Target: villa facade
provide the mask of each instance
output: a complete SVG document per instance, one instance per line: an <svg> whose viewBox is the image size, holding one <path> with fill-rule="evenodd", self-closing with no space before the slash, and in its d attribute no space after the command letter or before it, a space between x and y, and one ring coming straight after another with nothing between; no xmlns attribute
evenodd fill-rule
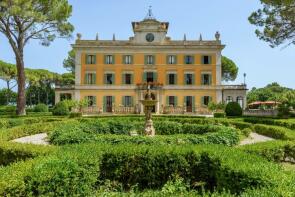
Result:
<svg viewBox="0 0 295 197"><path fill-rule="evenodd" d="M83 99L88 100L88 108L89 112L109 113L143 113L143 107L139 101L142 100L147 84L151 85L152 93L152 97L158 101L154 108L154 112L159 114L164 113L207 113L207 107L210 101L217 103L222 102L237 101L244 109L246 106L246 93L247 89L245 84L228 86L222 85L221 53L225 46L221 43L220 34L216 32L214 40L202 40L202 36L197 40L187 40L185 35L183 40L172 40L167 34L169 26L169 22L159 22L149 14L142 22L132 22L134 35L127 40L116 40L114 35L112 40L101 40L97 37L93 40L82 40L81 34L77 35L77 41L72 45L75 52L75 87L56 87L56 102L58 102L63 98L71 98L79 101Z"/></svg>

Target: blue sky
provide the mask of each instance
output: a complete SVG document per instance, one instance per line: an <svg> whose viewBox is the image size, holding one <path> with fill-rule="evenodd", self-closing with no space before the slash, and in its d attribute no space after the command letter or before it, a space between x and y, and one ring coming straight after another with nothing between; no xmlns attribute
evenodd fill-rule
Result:
<svg viewBox="0 0 295 197"><path fill-rule="evenodd" d="M25 49L25 63L26 67L35 68L43 68L60 73L65 72L62 66L63 59L66 57L77 32L81 33L84 39L94 39L98 31L100 39L111 39L114 32L117 39L127 39L133 35L131 24L132 21L140 21L146 16L148 8L151 4L155 16L158 20L171 22L168 34L173 39L182 39L185 32L188 39L198 39L201 32L204 39L214 39L214 35L217 30L220 31L222 42L227 45L222 54L227 56L235 61L239 67L239 76L234 83L239 84L243 82L243 73L247 73L247 83L250 88L255 87L262 87L271 82L276 82L288 87L295 88L295 47L291 46L287 48L280 47L273 49L268 46L268 44L258 39L255 34L255 26L250 25L247 19L250 14L261 6L258 0L247 1L237 0L184 0L180 1L162 0L126 0L122 1L114 0L68 0L73 6L73 13L70 20L75 27L75 31L72 39L68 40L57 39L48 47L44 47L39 45L38 41L31 41ZM0 34L0 59L11 63L15 62L14 55L5 37ZM0 87L4 87L4 83L0 83Z"/></svg>

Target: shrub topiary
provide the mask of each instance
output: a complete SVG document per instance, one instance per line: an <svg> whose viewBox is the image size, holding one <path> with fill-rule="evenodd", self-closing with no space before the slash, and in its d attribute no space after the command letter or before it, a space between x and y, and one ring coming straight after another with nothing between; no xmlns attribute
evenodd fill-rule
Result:
<svg viewBox="0 0 295 197"><path fill-rule="evenodd" d="M227 104L226 107L225 112L227 116L241 116L242 114L242 109L240 105L236 102L231 102Z"/></svg>
<svg viewBox="0 0 295 197"><path fill-rule="evenodd" d="M40 104L39 104L35 106L33 111L36 112L48 112L48 106L42 103Z"/></svg>
<svg viewBox="0 0 295 197"><path fill-rule="evenodd" d="M244 136L245 135L246 137L250 137L249 136L252 131L250 128L243 128L245 129L241 130Z"/></svg>
<svg viewBox="0 0 295 197"><path fill-rule="evenodd" d="M61 116L65 115L69 115L70 111L69 113L69 109L67 105L65 104L67 103L61 102L57 103L54 107L52 112L53 114L54 115Z"/></svg>

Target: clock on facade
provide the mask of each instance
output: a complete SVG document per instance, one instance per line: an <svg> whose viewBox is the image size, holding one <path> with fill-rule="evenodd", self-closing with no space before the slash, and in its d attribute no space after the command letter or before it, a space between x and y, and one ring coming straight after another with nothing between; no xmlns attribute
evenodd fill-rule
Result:
<svg viewBox="0 0 295 197"><path fill-rule="evenodd" d="M148 33L146 36L146 40L149 42L153 42L154 40L154 35L152 33Z"/></svg>

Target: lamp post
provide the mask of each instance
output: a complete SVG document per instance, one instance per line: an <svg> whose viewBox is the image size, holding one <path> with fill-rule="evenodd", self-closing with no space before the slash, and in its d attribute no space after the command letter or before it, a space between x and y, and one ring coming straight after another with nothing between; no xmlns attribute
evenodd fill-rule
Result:
<svg viewBox="0 0 295 197"><path fill-rule="evenodd" d="M244 80L244 85L246 85L246 75L247 77L246 73L243 74Z"/></svg>

